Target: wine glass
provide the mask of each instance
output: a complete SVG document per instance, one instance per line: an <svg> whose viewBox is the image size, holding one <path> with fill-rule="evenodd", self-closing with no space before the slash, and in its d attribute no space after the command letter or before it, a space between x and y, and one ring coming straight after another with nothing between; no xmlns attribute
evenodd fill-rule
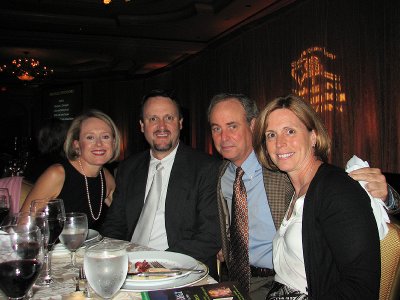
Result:
<svg viewBox="0 0 400 300"><path fill-rule="evenodd" d="M9 213L11 204L9 192L7 188L0 188L0 225L2 225L4 220L5 220Z"/></svg>
<svg viewBox="0 0 400 300"><path fill-rule="evenodd" d="M62 199L53 199L49 200L39 199L31 202L30 210L32 213L43 212L45 213L47 219L49 230L49 237L47 246L47 250L45 253L45 260L44 273L39 282L36 283L39 285L50 285L53 281L51 274L51 252L57 240L63 229L65 218L65 211L63 201Z"/></svg>
<svg viewBox="0 0 400 300"><path fill-rule="evenodd" d="M37 226L40 229L42 240L44 252L45 254L47 252L47 248L49 236L49 229L47 220L46 216L44 212L39 212L35 213L31 212L28 212L19 212L10 214L9 218L7 225L13 225L33 227ZM31 288L27 294L28 299L32 297L33 293Z"/></svg>
<svg viewBox="0 0 400 300"><path fill-rule="evenodd" d="M66 213L66 216L63 229L60 236L60 240L64 245L71 253L71 260L70 264L66 265L65 268L75 270L79 270L76 266L76 252L78 248L82 246L87 236L88 232L88 221L86 213L70 212L72 213Z"/></svg>
<svg viewBox="0 0 400 300"><path fill-rule="evenodd" d="M120 243L107 242L103 242L87 248L84 257L84 270L88 282L97 295L105 299L109 299L113 297L121 287L126 279L128 267L128 257L126 251L126 246Z"/></svg>
<svg viewBox="0 0 400 300"><path fill-rule="evenodd" d="M28 226L32 227L36 226L40 229L43 242L44 251L47 251L47 247L49 238L49 228L47 218L44 212L16 212L18 213L10 214L9 221L7 225L13 225Z"/></svg>
<svg viewBox="0 0 400 300"><path fill-rule="evenodd" d="M44 256L43 242L40 230L37 226L13 225L0 226L0 288L9 299L20 300L24 299L27 293L31 288L38 277L42 267Z"/></svg>

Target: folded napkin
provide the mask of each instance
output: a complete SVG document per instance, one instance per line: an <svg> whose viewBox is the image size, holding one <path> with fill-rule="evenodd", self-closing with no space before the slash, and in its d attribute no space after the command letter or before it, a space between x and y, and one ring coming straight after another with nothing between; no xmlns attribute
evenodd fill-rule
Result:
<svg viewBox="0 0 400 300"><path fill-rule="evenodd" d="M373 212L377 225L379 233L380 240L383 240L388 232L388 228L387 223L391 223L390 222L388 215L386 211L387 208L384 202L380 198L375 198L366 190L365 186L367 182L363 181L359 181L360 185L365 189L371 200L371 205ZM349 173L360 168L369 167L368 162L362 160L355 155L347 162L346 167L346 172Z"/></svg>

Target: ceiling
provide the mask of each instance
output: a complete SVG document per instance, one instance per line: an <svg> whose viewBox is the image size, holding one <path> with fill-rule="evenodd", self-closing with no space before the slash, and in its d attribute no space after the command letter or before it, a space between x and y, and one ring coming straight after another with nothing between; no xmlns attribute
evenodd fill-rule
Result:
<svg viewBox="0 0 400 300"><path fill-rule="evenodd" d="M22 57L27 51L29 57L34 57L54 70L51 81L67 81L85 78L110 77L131 78L150 75L181 62L243 26L271 13L295 0L114 0L108 5L103 4L103 0L1 0L0 5L0 64L9 63L14 57ZM0 80L18 80L1 73Z"/></svg>

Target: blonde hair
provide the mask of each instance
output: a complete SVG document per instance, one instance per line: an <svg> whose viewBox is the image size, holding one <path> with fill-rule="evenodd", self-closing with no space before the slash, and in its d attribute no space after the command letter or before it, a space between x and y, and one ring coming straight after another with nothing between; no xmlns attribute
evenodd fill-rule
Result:
<svg viewBox="0 0 400 300"><path fill-rule="evenodd" d="M314 130L316 134L316 143L314 149L314 155L324 162L327 162L331 146L331 140L322 121L310 105L301 98L295 95L289 95L285 97L279 97L273 100L269 103L266 106L261 112L255 123L253 134L253 146L256 154L261 164L266 167L274 170L278 169L269 157L266 147L265 132L268 125L267 120L270 114L277 109L288 109L293 112L306 127L310 131Z"/></svg>
<svg viewBox="0 0 400 300"><path fill-rule="evenodd" d="M80 154L74 146L73 143L74 140L79 140L82 122L90 118L96 118L101 120L105 122L111 129L114 140L113 147L113 155L109 162L112 162L119 158L120 152L120 144L121 140L119 132L117 127L110 117L104 113L98 110L92 109L76 117L72 122L68 130L66 138L64 145L64 151L67 159L71 160L75 160L79 158Z"/></svg>

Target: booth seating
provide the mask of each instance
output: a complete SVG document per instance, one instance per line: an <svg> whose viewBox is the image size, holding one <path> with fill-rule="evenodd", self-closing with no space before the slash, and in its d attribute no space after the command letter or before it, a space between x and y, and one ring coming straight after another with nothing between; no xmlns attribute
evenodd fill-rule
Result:
<svg viewBox="0 0 400 300"><path fill-rule="evenodd" d="M400 300L400 222L396 218L391 217L391 222L392 223L388 224L389 231L385 238L381 242L380 249L381 247L381 267L380 300Z"/></svg>

